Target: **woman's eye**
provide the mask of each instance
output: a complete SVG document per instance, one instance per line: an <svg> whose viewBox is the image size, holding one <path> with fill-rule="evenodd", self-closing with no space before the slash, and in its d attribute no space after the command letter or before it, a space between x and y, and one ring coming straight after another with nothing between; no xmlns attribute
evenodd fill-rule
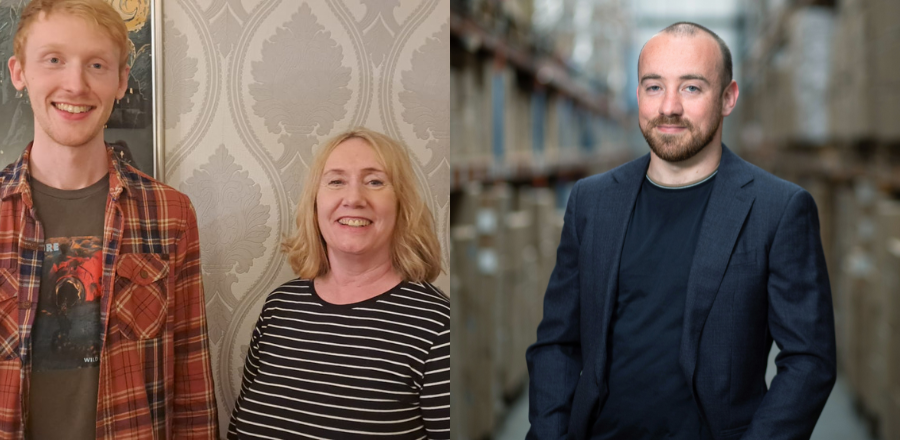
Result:
<svg viewBox="0 0 900 440"><path fill-rule="evenodd" d="M368 185L378 187L384 186L384 182L382 180L374 179L367 182Z"/></svg>
<svg viewBox="0 0 900 440"><path fill-rule="evenodd" d="M55 57L50 57L48 61L52 64L57 64L60 62L59 58Z"/></svg>

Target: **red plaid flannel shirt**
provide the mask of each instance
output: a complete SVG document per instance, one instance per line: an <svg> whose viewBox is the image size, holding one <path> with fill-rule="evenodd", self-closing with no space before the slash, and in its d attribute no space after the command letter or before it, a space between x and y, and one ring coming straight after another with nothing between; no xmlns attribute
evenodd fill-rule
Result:
<svg viewBox="0 0 900 440"><path fill-rule="evenodd" d="M103 262L101 320L103 326L96 428L97 439L129 439L218 438L218 421L210 359L200 266L199 241L195 214L188 197L121 162L108 147L110 189L106 207L102 254ZM0 171L0 438L23 438L31 371L31 331L37 309L44 240L42 227L36 220L28 178L30 144L19 160Z"/></svg>

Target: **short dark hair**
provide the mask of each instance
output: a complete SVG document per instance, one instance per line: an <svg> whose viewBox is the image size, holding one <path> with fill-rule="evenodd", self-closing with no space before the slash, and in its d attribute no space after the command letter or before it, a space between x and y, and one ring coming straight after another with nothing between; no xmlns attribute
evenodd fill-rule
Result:
<svg viewBox="0 0 900 440"><path fill-rule="evenodd" d="M718 45L722 56L722 70L720 73L720 78L722 82L722 91L726 88L733 78L733 72L732 55L726 43L715 33L709 29L697 23L683 21L672 24L659 32L679 36L694 36L698 30L704 32L713 38Z"/></svg>

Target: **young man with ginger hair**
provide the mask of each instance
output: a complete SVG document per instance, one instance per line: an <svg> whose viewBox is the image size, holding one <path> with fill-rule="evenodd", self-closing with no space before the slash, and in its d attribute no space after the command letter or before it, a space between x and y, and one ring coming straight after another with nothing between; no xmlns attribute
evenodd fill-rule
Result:
<svg viewBox="0 0 900 440"><path fill-rule="evenodd" d="M0 438L56 439L124 438L139 439L188 438L217 438L217 417L200 271L199 241L195 213L187 197L124 163L104 141L103 130L116 100L123 97L128 86L130 45L125 24L113 7L101 0L34 0L23 9L8 66L15 89L27 92L34 114L34 140L19 158L0 173L0 384Z"/></svg>

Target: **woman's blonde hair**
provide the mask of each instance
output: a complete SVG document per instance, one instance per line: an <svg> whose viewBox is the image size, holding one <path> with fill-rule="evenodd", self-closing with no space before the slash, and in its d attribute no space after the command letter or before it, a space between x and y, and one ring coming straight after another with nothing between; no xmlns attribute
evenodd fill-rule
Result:
<svg viewBox="0 0 900 440"><path fill-rule="evenodd" d="M35 21L43 14L47 17L56 12L63 12L81 18L94 25L103 33L107 35L118 48L120 52L119 63L120 70L126 66L132 45L129 39L127 27L122 17L108 2L101 0L32 0L22 11L13 43L13 50L17 60L24 65L25 61L24 48L30 26Z"/></svg>
<svg viewBox="0 0 900 440"><path fill-rule="evenodd" d="M364 140L373 148L380 159L397 198L397 215L391 243L391 257L393 268L404 280L413 282L434 281L442 270L440 245L434 229L434 221L431 213L419 193L408 152L400 143L385 135L366 128L356 128L329 139L318 153L306 178L297 209L296 220L297 228L294 234L286 239L282 246L295 273L302 278L311 279L326 274L330 270L325 243L320 231L317 218L316 199L326 161L334 149L346 140L357 138Z"/></svg>

